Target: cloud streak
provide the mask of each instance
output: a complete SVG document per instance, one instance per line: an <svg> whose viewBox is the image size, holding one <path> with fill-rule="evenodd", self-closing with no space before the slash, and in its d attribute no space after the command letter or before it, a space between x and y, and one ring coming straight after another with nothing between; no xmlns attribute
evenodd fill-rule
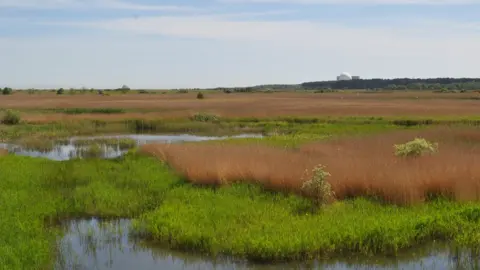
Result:
<svg viewBox="0 0 480 270"><path fill-rule="evenodd" d="M480 0L217 0L217 2L226 3L259 3L282 4L318 4L341 5L347 4L354 5L459 5L476 4L480 4Z"/></svg>
<svg viewBox="0 0 480 270"><path fill-rule="evenodd" d="M147 5L117 0L46 0L0 0L0 8L9 8L32 9L120 9L129 10L152 11L173 11L196 10L196 8L187 6L165 5Z"/></svg>

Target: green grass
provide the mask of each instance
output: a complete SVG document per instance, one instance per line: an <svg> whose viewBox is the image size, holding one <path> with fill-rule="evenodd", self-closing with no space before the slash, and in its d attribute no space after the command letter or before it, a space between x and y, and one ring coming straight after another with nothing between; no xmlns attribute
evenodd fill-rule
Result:
<svg viewBox="0 0 480 270"><path fill-rule="evenodd" d="M319 255L332 256L355 253L367 255L380 254L395 254L400 250L418 245L433 239L455 241L459 244L476 247L480 244L480 204L460 204L448 202L432 202L422 206L403 208L392 206L385 206L362 199L335 203L316 214L311 214L308 210L311 206L309 201L292 195L288 196L263 192L259 187L237 185L216 190L179 187L169 193L163 205L154 211L143 215L135 225L150 238L180 250L198 251L211 255L227 254L259 261L274 261L312 258Z"/></svg>
<svg viewBox="0 0 480 270"><path fill-rule="evenodd" d="M92 216L110 217L133 216L153 210L160 205L170 186L181 181L155 159L146 157L128 157L112 161L92 159L88 160L74 160L66 162L60 162L24 157L9 156L0 157L0 232L0 269L51 269L55 254L55 238L61 232L52 225L58 220L71 217Z"/></svg>
<svg viewBox="0 0 480 270"><path fill-rule="evenodd" d="M311 258L318 255L335 256L354 253L363 254L394 254L399 250L418 245L433 239L450 240L467 247L480 247L480 203L465 204L443 201L430 202L422 206L402 207L384 205L361 198L335 203L318 212L313 212L310 200L296 196L264 191L258 186L240 184L221 188L196 187L185 182L156 159L131 152L125 157L113 160L86 159L60 162L24 157L11 156L0 157L0 232L0 269L50 269L56 255L55 238L62 233L55 225L58 220L90 216L107 218L124 217L136 218L134 222L138 235L175 249L193 251L213 255L226 254L261 261L274 261Z"/></svg>

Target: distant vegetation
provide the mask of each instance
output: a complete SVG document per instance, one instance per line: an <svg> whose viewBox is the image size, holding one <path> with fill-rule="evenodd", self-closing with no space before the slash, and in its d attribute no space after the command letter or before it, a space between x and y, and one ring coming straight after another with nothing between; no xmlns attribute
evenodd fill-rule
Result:
<svg viewBox="0 0 480 270"><path fill-rule="evenodd" d="M326 81L306 82L301 84L302 88L307 89L377 89L400 90L438 90L443 91L460 90L473 90L480 89L480 79L472 78L442 78L420 79L398 78L396 79L365 79L346 81Z"/></svg>

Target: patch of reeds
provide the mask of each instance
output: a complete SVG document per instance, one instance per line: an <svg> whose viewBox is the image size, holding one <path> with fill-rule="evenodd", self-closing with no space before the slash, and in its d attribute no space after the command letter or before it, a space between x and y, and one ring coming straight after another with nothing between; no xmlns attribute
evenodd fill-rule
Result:
<svg viewBox="0 0 480 270"><path fill-rule="evenodd" d="M194 184L223 184L237 181L259 183L274 190L299 192L302 184L302 173L306 170L310 170L318 164L324 164L331 175L329 181L338 199L364 196L376 198L386 202L404 205L423 202L435 197L445 197L461 201L480 200L480 142L474 143L480 131L476 128L455 129L444 128L422 131L405 131L367 137L344 138L325 142L306 144L296 151L258 145L235 145L220 143L204 145L146 145L141 149L163 159ZM394 144L404 143L418 136L421 136L432 141L439 142L440 150L437 154L411 159L403 159L394 155ZM469 138L471 142L467 144L461 138Z"/></svg>

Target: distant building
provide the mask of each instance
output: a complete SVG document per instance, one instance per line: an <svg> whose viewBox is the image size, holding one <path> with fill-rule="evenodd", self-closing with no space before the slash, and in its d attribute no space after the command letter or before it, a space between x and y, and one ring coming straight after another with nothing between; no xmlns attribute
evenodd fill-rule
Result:
<svg viewBox="0 0 480 270"><path fill-rule="evenodd" d="M337 81L354 80L358 80L361 78L358 76L353 76L346 72L341 73L338 77L337 75Z"/></svg>

